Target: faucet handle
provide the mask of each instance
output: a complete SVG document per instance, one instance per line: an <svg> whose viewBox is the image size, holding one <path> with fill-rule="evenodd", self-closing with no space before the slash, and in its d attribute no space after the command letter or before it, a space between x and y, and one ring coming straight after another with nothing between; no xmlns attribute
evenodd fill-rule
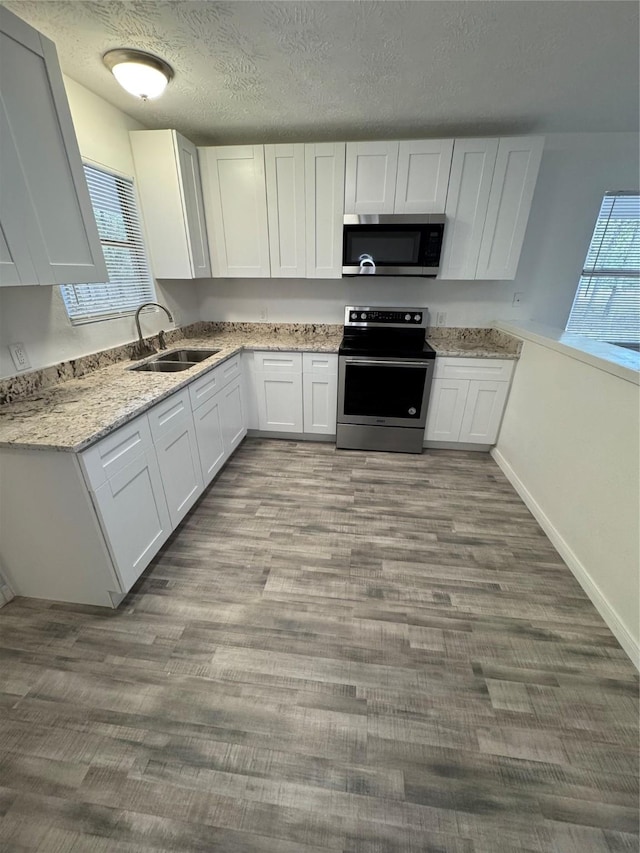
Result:
<svg viewBox="0 0 640 853"><path fill-rule="evenodd" d="M158 334L158 346L160 350L166 350L167 346L166 348L165 334L164 330L160 330Z"/></svg>

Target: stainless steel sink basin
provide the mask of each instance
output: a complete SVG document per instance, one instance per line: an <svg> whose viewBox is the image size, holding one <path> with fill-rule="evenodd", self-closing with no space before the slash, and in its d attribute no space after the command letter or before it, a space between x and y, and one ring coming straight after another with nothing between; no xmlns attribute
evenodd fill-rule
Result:
<svg viewBox="0 0 640 853"><path fill-rule="evenodd" d="M154 362L181 362L198 363L206 359L219 352L219 349L177 349L155 357Z"/></svg>
<svg viewBox="0 0 640 853"><path fill-rule="evenodd" d="M130 368L131 370L136 371L163 372L177 372L189 369L195 365L195 362L165 361L160 361L156 360L154 361L140 364Z"/></svg>

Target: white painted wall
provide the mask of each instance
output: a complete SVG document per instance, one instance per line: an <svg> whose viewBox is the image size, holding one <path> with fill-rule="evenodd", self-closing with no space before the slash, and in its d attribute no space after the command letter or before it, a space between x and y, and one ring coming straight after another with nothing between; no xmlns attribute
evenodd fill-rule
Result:
<svg viewBox="0 0 640 853"><path fill-rule="evenodd" d="M16 372L6 344L19 341L25 344L33 369L46 366L132 341L137 336L133 317L122 318L77 326L71 326L58 287L32 287L0 288L0 377L13 376ZM135 174L128 134L129 129L142 129L142 125L71 79L64 79L82 157L129 175ZM188 323L198 319L197 293L192 282L161 283L157 288L158 301L166 305L180 323ZM144 316L142 323L144 332L150 334L168 326L168 321L163 312Z"/></svg>
<svg viewBox="0 0 640 853"><path fill-rule="evenodd" d="M639 438L640 386L549 347L526 340L517 367L494 456L622 644L637 664L640 635L640 541Z"/></svg>
<svg viewBox="0 0 640 853"><path fill-rule="evenodd" d="M446 326L486 326L498 319L513 322L532 319L564 328L604 192L608 190L638 187L639 135L631 133L548 134L517 277L514 282L472 281L463 282L405 278L320 280L290 279L230 279L204 280L197 283L202 316L205 320L284 321L341 323L345 304L373 304L428 305L433 323L437 312L446 312ZM520 306L513 307L513 297L515 292L524 294Z"/></svg>

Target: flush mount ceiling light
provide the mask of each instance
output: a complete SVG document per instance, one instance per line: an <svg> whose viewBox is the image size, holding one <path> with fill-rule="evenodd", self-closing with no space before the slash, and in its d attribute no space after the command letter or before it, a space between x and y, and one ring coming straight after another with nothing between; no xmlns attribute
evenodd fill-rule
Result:
<svg viewBox="0 0 640 853"><path fill-rule="evenodd" d="M103 61L106 66L113 74L121 86L129 93L143 100L158 98L164 91L168 83L174 77L174 72L170 65L163 60L145 52L133 49L113 49L104 54Z"/></svg>

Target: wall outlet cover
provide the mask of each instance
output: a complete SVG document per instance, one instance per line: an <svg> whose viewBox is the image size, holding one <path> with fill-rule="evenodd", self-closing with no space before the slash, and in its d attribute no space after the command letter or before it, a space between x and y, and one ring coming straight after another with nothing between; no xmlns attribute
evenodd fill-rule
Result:
<svg viewBox="0 0 640 853"><path fill-rule="evenodd" d="M446 312L437 312L436 319L436 324L438 327L445 326L446 324L446 320L447 316Z"/></svg>
<svg viewBox="0 0 640 853"><path fill-rule="evenodd" d="M8 345L11 356L15 366L18 371L22 371L30 368L31 364L24 345L22 342L16 342Z"/></svg>

